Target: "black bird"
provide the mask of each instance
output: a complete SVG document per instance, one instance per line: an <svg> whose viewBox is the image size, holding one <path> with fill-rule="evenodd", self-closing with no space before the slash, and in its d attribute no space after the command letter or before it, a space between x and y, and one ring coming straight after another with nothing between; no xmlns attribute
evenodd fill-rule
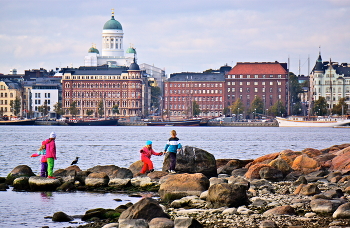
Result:
<svg viewBox="0 0 350 228"><path fill-rule="evenodd" d="M73 161L72 161L71 165L77 164L79 157L75 157L77 158Z"/></svg>

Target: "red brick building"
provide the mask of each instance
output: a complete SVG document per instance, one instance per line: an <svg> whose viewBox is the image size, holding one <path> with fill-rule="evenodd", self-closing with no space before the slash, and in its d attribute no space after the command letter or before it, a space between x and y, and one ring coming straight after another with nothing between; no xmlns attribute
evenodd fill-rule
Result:
<svg viewBox="0 0 350 228"><path fill-rule="evenodd" d="M164 82L164 110L168 113L168 117L173 118L184 118L193 116L193 110L191 110L191 104L195 101L199 106L200 111L199 116L205 117L220 116L224 108L224 93L225 77L223 72L213 73L195 73L188 72L184 73L177 73L171 74L169 79Z"/></svg>
<svg viewBox="0 0 350 228"><path fill-rule="evenodd" d="M282 101L285 105L287 101L287 93L288 71L286 63L281 63L277 62L238 62L225 76L225 108L231 105L239 98L240 98L245 108L245 112L246 114L252 102L256 96L260 96L264 103L264 107L265 113L276 101Z"/></svg>
<svg viewBox="0 0 350 228"><path fill-rule="evenodd" d="M93 110L93 117L98 117L99 102L104 101L104 116L116 116L113 113L113 106L118 104L119 110L119 116L140 116L146 112L147 112L149 104L149 96L147 79L143 78L140 70L137 64L133 63L129 68L125 67L117 68L109 68L108 66L88 67L82 67L75 69L69 68L65 69L62 78L62 105L65 112L65 115L70 116L69 109L72 103L76 102L79 112L78 116L87 117L87 110Z"/></svg>

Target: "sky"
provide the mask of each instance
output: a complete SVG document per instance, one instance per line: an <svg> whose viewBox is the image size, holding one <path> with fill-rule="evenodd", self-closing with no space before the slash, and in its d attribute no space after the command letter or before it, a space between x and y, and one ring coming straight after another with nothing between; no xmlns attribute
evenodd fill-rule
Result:
<svg viewBox="0 0 350 228"><path fill-rule="evenodd" d="M320 51L324 61L330 60L341 63L350 63L350 0L175 0L72 0L0 0L0 73L8 74L13 67L21 74L26 70L43 68L49 70L62 67L78 67L84 65L84 59L93 43L100 52L102 52L102 27L111 17L112 8L116 18L122 24L124 35L124 52L131 46L136 47L138 64L147 63L165 70L166 74L182 72L201 72L208 69L217 69L226 64L233 67L238 62L289 62L289 69L296 74L307 74L312 70Z"/></svg>

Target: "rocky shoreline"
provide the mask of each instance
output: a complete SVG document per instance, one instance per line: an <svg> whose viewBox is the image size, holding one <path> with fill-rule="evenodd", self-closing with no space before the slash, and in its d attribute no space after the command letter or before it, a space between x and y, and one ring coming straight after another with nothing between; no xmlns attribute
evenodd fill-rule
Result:
<svg viewBox="0 0 350 228"><path fill-rule="evenodd" d="M67 221L67 227L119 227L140 227L161 228L174 227L178 228L193 227L212 227L216 228L231 227L294 227L350 227L350 144L342 144L320 150L309 148L302 151L287 150L266 155L253 160L223 159L216 159L212 154L197 148L185 146L183 151L177 155L176 175L165 172L168 166L169 160L165 157L162 171L155 171L142 176L137 175L142 166L142 161L135 162L128 168L123 168L112 165L98 166L83 171L76 165L54 172L55 180L36 176L28 166L23 165L15 167L6 178L0 178L0 190L7 190L9 185L16 191L84 191L123 192L138 194L143 196L141 200L133 205L129 203L113 209L91 209L81 216L81 220L88 222L86 225L74 226L73 218L63 212L57 212L52 216L52 221Z"/></svg>

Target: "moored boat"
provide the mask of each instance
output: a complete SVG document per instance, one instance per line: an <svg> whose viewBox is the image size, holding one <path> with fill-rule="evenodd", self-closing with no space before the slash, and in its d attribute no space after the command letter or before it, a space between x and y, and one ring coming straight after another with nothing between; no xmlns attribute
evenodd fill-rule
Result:
<svg viewBox="0 0 350 228"><path fill-rule="evenodd" d="M200 119L196 119L194 120L172 121L151 121L145 122L147 126L199 126L201 121Z"/></svg>
<svg viewBox="0 0 350 228"><path fill-rule="evenodd" d="M34 125L35 123L35 119L26 119L24 120L8 120L0 121L0 125Z"/></svg>
<svg viewBox="0 0 350 228"><path fill-rule="evenodd" d="M289 116L291 117L284 118L280 117L276 117L276 119L279 125L279 127L331 127L342 126L346 125L350 123L350 119L345 118L337 116L336 117L332 116L328 117L313 117L307 118L309 117L295 116Z"/></svg>
<svg viewBox="0 0 350 228"><path fill-rule="evenodd" d="M89 119L79 120L72 119L65 121L69 126L114 126L118 124L118 119Z"/></svg>

